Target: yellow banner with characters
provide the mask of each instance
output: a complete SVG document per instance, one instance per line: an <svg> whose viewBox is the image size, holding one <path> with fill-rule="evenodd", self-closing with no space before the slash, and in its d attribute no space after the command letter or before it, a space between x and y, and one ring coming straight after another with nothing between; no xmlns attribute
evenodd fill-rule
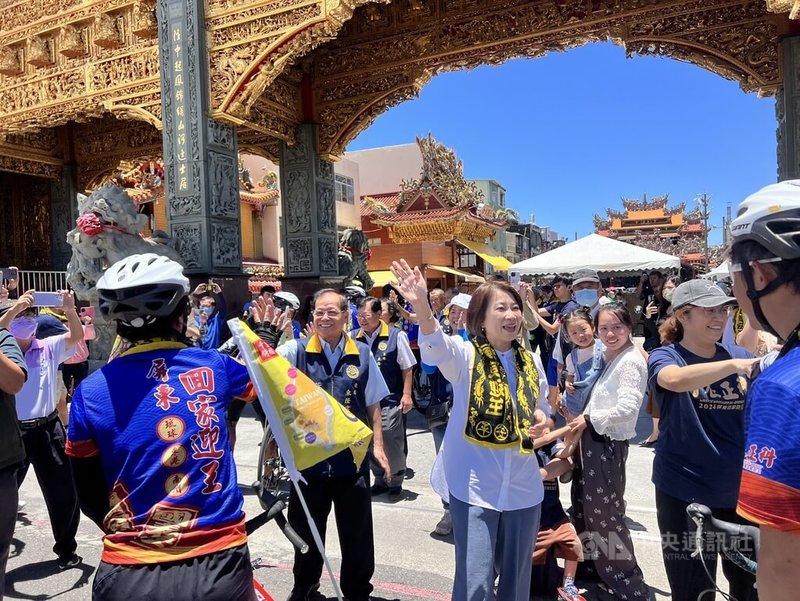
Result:
<svg viewBox="0 0 800 601"><path fill-rule="evenodd" d="M372 434L372 430L259 337L241 320L230 320L228 324L234 336L259 398L280 449L286 466L294 480L300 477L299 472L329 458L350 447L356 465L360 468L367 454Z"/></svg>

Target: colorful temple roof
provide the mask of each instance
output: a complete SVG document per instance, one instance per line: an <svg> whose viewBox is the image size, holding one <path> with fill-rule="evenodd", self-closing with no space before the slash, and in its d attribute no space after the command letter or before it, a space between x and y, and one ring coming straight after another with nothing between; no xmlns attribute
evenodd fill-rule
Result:
<svg viewBox="0 0 800 601"><path fill-rule="evenodd" d="M683 263L698 265L704 263L705 257L704 243L706 231L699 207L686 212L686 203L681 203L669 208L667 194L649 200L645 194L642 200L622 199L623 210L606 209L606 218L596 214L594 218L595 232L601 235L625 241L636 245L680 257ZM715 264L719 261L717 248L710 248L710 264Z"/></svg>
<svg viewBox="0 0 800 601"><path fill-rule="evenodd" d="M484 201L482 192L472 183L463 178L463 163L457 160L454 152L438 142L429 134L426 138L416 138L424 162L420 177L403 181L399 191L361 198L361 216L372 223L385 227L394 242L399 243L441 241L453 240L458 237L476 240L484 240L506 225L508 220L504 213L493 208Z"/></svg>

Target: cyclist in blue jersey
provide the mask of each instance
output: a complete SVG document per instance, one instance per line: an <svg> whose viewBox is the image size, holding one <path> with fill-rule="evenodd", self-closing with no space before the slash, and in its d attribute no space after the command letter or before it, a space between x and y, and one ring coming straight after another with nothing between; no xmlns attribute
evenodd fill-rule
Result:
<svg viewBox="0 0 800 601"><path fill-rule="evenodd" d="M112 265L97 283L100 310L105 319L116 321L119 334L133 344L128 350L83 381L74 394L70 416L67 452L71 457L81 508L104 532L102 559L95 575L92 598L96 600L164 599L175 600L255 600L246 535L242 495L237 486L236 470L225 424L227 406L233 397L250 398L253 392L245 366L217 351L188 347L184 338L189 310L189 282L178 263L156 254L132 255Z"/></svg>
<svg viewBox="0 0 800 601"><path fill-rule="evenodd" d="M761 601L796 599L800 588L800 571L797 566L800 546L800 179L767 186L744 200L731 224L732 244L729 261L734 293L750 323L786 341L777 359L758 376L749 393L745 417L745 442L743 469L737 510L743 516L760 525L761 539L757 578L758 594Z"/></svg>

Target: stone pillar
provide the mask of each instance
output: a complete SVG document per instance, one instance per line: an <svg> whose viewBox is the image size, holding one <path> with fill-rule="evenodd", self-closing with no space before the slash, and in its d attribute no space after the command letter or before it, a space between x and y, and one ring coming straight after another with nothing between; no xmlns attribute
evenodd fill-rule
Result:
<svg viewBox="0 0 800 601"><path fill-rule="evenodd" d="M280 179L282 210L282 229L285 277L289 279L313 281L322 286L337 286L341 284L338 272L338 239L335 200L333 163L320 159L317 148L317 124L303 123L297 128L295 145L280 144ZM297 280L295 288L305 288Z"/></svg>
<svg viewBox="0 0 800 601"><path fill-rule="evenodd" d="M241 275L240 204L238 178L238 154L236 129L209 118L208 61L204 8L204 0L158 0L157 13L159 29L161 93L166 193L169 229L185 265L187 275L204 276Z"/></svg>
<svg viewBox="0 0 800 601"><path fill-rule="evenodd" d="M778 153L778 181L800 178L800 36L788 36L781 39L784 77L784 86L778 90L776 97L776 109Z"/></svg>
<svg viewBox="0 0 800 601"><path fill-rule="evenodd" d="M51 188L50 218L51 236L51 265L54 270L65 270L72 255L72 248L67 242L67 234L75 225L77 217L77 197L78 189L77 164L68 164L63 167L61 179L52 183Z"/></svg>

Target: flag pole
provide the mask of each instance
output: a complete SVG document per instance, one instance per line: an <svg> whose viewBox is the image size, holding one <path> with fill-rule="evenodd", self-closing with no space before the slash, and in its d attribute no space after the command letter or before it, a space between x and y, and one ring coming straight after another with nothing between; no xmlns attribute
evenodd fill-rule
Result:
<svg viewBox="0 0 800 601"><path fill-rule="evenodd" d="M298 481L292 479L293 486L305 514L315 543L320 553L332 584L338 601L343 601L343 597L338 583L335 578L331 564L325 552L324 545L320 534L316 524L311 515Z"/></svg>
<svg viewBox="0 0 800 601"><path fill-rule="evenodd" d="M317 526L312 517L303 494L299 485L302 475L293 463L292 452L285 431L279 426L280 420L274 407L265 401L272 398L270 393L263 380L250 359L255 357L254 350L248 341L240 319L231 319L227 323L240 351L261 405L270 422L270 417L276 425L272 430L288 471L296 493L305 514L313 539L322 558L335 592L338 601L344 601L339 585L335 577Z"/></svg>

